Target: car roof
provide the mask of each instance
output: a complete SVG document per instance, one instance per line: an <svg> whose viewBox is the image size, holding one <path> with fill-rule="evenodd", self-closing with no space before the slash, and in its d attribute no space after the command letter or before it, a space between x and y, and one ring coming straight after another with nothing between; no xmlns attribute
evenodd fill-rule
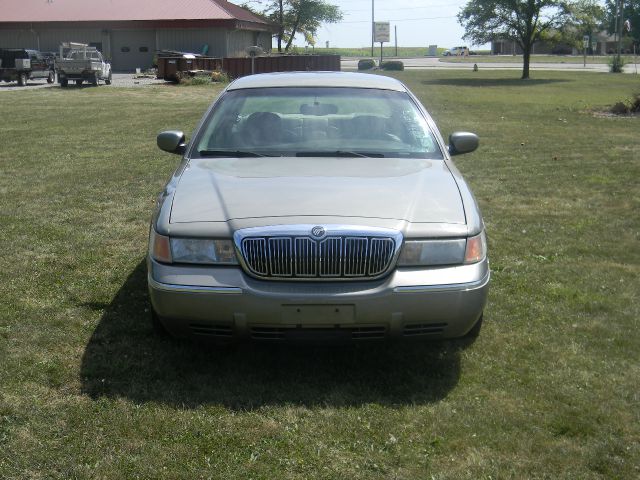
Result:
<svg viewBox="0 0 640 480"><path fill-rule="evenodd" d="M406 92L406 87L399 81L393 78L380 75L350 72L277 72L271 73L251 75L239 78L228 86L227 90L273 87L346 87L357 88L390 90Z"/></svg>

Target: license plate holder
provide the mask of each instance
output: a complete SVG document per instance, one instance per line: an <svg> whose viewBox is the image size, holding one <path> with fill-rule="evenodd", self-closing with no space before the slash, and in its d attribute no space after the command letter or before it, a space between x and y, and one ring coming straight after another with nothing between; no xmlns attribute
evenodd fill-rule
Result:
<svg viewBox="0 0 640 480"><path fill-rule="evenodd" d="M310 305L282 305L282 319L285 324L305 325L336 325L353 324L355 321L355 305Z"/></svg>

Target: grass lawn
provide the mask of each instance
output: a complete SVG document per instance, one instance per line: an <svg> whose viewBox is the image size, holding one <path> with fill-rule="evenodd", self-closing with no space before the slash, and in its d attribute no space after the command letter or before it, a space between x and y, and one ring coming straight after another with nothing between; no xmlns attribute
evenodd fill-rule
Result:
<svg viewBox="0 0 640 480"><path fill-rule="evenodd" d="M440 58L440 62L453 63L512 63L523 64L523 55L473 55L465 57L444 57ZM531 55L530 61L532 64L539 63L561 63L582 64L585 58L581 55ZM586 60L587 64L607 64L613 55L605 56L601 55L595 56L587 55ZM626 64L638 63L638 58L631 55L621 55Z"/></svg>
<svg viewBox="0 0 640 480"><path fill-rule="evenodd" d="M637 479L640 475L640 287L640 118L609 118L589 113L640 91L638 79L633 75L533 72L533 79L522 83L514 72L407 71L396 74L425 102L446 136L455 129L475 131L481 136L481 149L455 161L474 189L488 226L493 280L482 335L473 345L454 342L350 348L213 348L156 338L148 325L144 263L148 223L157 194L176 165L178 159L155 148L155 135L164 128L193 129L218 87L79 88L0 92L0 199L0 452L0 479L68 478L441 479L537 478L542 479Z"/></svg>

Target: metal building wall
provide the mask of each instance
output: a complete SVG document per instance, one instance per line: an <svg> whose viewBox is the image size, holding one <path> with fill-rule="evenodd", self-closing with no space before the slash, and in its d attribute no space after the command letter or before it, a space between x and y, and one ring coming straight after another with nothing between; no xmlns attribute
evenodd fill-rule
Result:
<svg viewBox="0 0 640 480"><path fill-rule="evenodd" d="M0 48L21 48L38 49L38 36L36 32L32 32L28 30L6 30L0 30Z"/></svg>
<svg viewBox="0 0 640 480"><path fill-rule="evenodd" d="M41 51L58 51L61 42L73 42L102 44L102 51L106 56L109 52L109 36L107 32L100 29L53 29L49 28L43 29L41 28L36 31L28 29L18 30L10 30L0 29L0 48L27 48L38 49Z"/></svg>
<svg viewBox="0 0 640 480"><path fill-rule="evenodd" d="M36 31L28 29L0 29L0 48L30 48L45 51L58 51L61 42L75 42L93 44L99 47L106 58L111 60L115 70L132 71L137 67L146 68L151 66L155 51L165 49L197 53L202 53L204 45L208 45L207 56L220 57L244 57L248 46L259 45L266 51L271 51L271 33L246 30L231 30L226 28L136 29L112 29L106 24L101 28L40 28ZM122 52L123 47L129 47L129 52ZM141 47L145 47L148 51L140 51Z"/></svg>
<svg viewBox="0 0 640 480"><path fill-rule="evenodd" d="M153 60L156 49L156 29L122 30L118 29L111 32L112 67L114 71L133 71L137 68L144 70L150 68L153 64Z"/></svg>
<svg viewBox="0 0 640 480"><path fill-rule="evenodd" d="M157 49L160 50L164 49L195 53L202 53L204 45L208 45L207 56L222 57L227 56L226 42L227 34L227 30L223 28L195 28L191 29L157 29Z"/></svg>
<svg viewBox="0 0 640 480"><path fill-rule="evenodd" d="M258 40L258 32L243 30L228 31L228 48L226 57L242 57L246 56L246 48L257 44Z"/></svg>

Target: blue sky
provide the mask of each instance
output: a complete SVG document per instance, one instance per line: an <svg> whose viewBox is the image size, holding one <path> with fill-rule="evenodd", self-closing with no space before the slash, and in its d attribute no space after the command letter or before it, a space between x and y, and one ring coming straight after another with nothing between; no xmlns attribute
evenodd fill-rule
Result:
<svg viewBox="0 0 640 480"><path fill-rule="evenodd" d="M432 0L428 1L402 0L374 0L375 21L390 21L393 44L393 28L397 26L399 46L426 46L432 44L448 47L452 47L463 43L461 39L463 32L455 17L460 9L466 2L459 0ZM357 47L371 45L371 0L343 0L335 3L340 6L344 14L344 20L339 24L324 25L318 33L318 46L324 46L327 39L334 47Z"/></svg>
<svg viewBox="0 0 640 480"><path fill-rule="evenodd" d="M466 2L462 0L433 0L427 1L413 0L374 0L375 21L389 21L391 29L391 45L394 41L394 26L397 26L399 46L426 46L433 44L443 47L450 47L469 44L461 39L464 33L455 16ZM371 0L327 0L341 7L344 15L343 22L336 24L323 25L318 32L316 45L324 47L327 40L331 47L363 47L371 44ZM296 39L296 45L304 46L303 39Z"/></svg>

